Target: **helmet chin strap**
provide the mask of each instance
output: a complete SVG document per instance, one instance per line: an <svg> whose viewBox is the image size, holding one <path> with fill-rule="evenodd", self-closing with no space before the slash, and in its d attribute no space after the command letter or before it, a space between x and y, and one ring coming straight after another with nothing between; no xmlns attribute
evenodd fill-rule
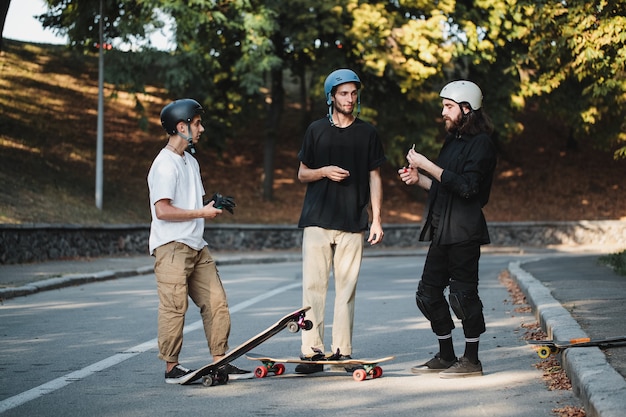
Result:
<svg viewBox="0 0 626 417"><path fill-rule="evenodd" d="M193 156L196 152L195 147L193 143L193 138L191 135L187 136L182 133L177 131L177 135L183 138L188 142L188 146L187 148ZM191 132L191 125L189 121L187 124L188 130L187 128L188 132Z"/></svg>

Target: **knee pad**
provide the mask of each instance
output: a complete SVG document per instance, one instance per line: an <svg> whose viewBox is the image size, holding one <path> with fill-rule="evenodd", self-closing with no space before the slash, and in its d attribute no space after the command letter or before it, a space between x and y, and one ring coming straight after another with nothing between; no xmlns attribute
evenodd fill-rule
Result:
<svg viewBox="0 0 626 417"><path fill-rule="evenodd" d="M416 295L416 303L418 308L428 320L432 321L438 315L437 310L442 308L442 302L446 309L449 308L443 295L443 291L436 288L425 285L420 281Z"/></svg>
<svg viewBox="0 0 626 417"><path fill-rule="evenodd" d="M458 319L462 320L466 319L467 315L464 309L458 294L454 294L450 293L449 296L449 303L451 307Z"/></svg>
<svg viewBox="0 0 626 417"><path fill-rule="evenodd" d="M455 290L451 289L449 296L449 302L451 307L458 319L462 320L466 320L470 318L480 316L482 315L483 305L476 290Z"/></svg>
<svg viewBox="0 0 626 417"><path fill-rule="evenodd" d="M429 312L429 308L427 303L424 299L420 297L419 293L416 293L416 303L418 308L422 313L426 319L431 320L432 320L432 316Z"/></svg>

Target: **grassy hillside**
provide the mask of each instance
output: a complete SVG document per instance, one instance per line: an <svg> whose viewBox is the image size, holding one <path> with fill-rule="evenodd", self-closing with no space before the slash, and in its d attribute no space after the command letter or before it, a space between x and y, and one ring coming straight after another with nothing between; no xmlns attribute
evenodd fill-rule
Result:
<svg viewBox="0 0 626 417"><path fill-rule="evenodd" d="M97 56L75 55L63 47L6 41L6 51L0 58L0 223L120 224L149 222L149 215L146 177L151 161L164 145L166 140L158 120L159 111L169 98L161 88L151 87L140 97L150 118L147 131L140 130L133 97L124 93L115 94L107 85L105 96L104 195L102 212L95 207L95 169L97 106ZM503 147L491 201L485 211L490 221L545 220L589 220L626 218L626 161L613 161L611 153L595 151L582 144L578 151L564 151L565 136L556 123L543 120L536 114L528 114L526 134ZM297 155L302 132L285 129L278 140L275 176L275 202L264 202L260 197L262 174L262 139L258 134L257 122L251 121L246 133L229 140L225 153L220 156L206 146L200 146L198 156L207 193L216 191L235 196L238 205L234 217L225 212L217 222L291 224L297 222L305 187L296 181ZM394 166L388 164L384 170L384 223L418 222L423 212L424 193L406 187L397 180ZM203 140L210 141L212 136L207 131Z"/></svg>

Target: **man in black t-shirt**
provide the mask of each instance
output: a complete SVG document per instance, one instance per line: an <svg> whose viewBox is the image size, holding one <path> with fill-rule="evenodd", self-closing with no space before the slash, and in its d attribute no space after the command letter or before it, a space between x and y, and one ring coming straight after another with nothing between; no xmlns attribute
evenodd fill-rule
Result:
<svg viewBox="0 0 626 417"><path fill-rule="evenodd" d="M350 358L352 353L352 335L356 287L361 264L363 245L363 232L368 229L368 205L372 212L372 220L367 241L374 246L384 238L381 221L382 187L380 167L386 160L380 139L374 127L354 116L355 106L360 112L360 95L361 83L359 77L350 69L340 69L331 73L327 78L324 85L327 104L329 108L328 116L314 122L308 127L298 157L300 161L298 179L308 185L298 226L303 228L303 305L312 307L307 316L314 324L313 329L302 333L301 357L311 357L315 351L324 351L324 313L330 272L333 271L336 292L334 312L331 349L343 359ZM322 371L322 365L299 365L295 371L301 373L310 373Z"/></svg>

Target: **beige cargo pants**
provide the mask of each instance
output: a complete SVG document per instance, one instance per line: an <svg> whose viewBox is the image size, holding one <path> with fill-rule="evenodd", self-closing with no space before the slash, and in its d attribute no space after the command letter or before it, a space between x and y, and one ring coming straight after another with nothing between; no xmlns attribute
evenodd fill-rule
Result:
<svg viewBox="0 0 626 417"><path fill-rule="evenodd" d="M183 329L185 321L185 314L188 308L188 296L199 308L210 353L214 356L220 356L227 352L231 322L227 299L215 262L206 246L200 252L178 242L171 242L157 248L154 253L155 259L155 272L159 299L158 316L158 336L159 358L168 362L177 362L183 344Z"/></svg>

